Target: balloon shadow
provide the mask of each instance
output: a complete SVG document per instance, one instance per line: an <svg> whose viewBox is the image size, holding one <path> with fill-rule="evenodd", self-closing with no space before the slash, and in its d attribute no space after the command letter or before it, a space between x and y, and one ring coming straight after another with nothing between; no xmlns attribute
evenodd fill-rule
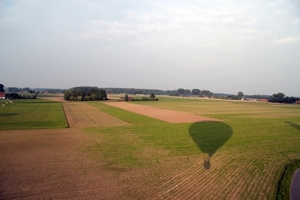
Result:
<svg viewBox="0 0 300 200"><path fill-rule="evenodd" d="M298 130L300 130L300 125L297 124L292 122L285 122L285 123Z"/></svg>
<svg viewBox="0 0 300 200"><path fill-rule="evenodd" d="M208 158L204 159L204 161L203 165L204 169L209 169L211 168L211 164L210 159L217 151L220 147L221 147L229 140L232 135L232 128L228 125L225 123L217 121L213 121L211 122L197 122L190 125L189 129L189 133L191 137L197 145L201 151L201 152L206 153L208 154Z"/></svg>

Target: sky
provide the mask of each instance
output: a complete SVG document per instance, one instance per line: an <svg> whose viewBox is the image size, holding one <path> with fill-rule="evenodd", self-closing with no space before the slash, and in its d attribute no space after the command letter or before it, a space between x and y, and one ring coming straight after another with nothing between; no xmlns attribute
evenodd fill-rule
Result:
<svg viewBox="0 0 300 200"><path fill-rule="evenodd" d="M216 93L226 93L237 94L240 90L245 94L272 94L282 92L288 96L300 96L300 0L214 0L150 0L42 0L0 0L0 82L7 87L54 88L66 89L77 86L96 86L102 88L107 87L175 90L179 88L207 90Z"/></svg>

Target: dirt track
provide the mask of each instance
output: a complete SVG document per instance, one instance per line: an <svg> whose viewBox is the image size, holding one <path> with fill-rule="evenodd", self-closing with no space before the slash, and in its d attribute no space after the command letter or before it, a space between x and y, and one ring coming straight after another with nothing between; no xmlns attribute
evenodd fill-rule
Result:
<svg viewBox="0 0 300 200"><path fill-rule="evenodd" d="M106 104L120 108L129 111L133 112L150 117L154 118L171 123L188 123L192 122L209 121L219 121L217 120L212 118L204 117L189 113L178 111L163 109L148 106L140 105L124 102L106 102Z"/></svg>

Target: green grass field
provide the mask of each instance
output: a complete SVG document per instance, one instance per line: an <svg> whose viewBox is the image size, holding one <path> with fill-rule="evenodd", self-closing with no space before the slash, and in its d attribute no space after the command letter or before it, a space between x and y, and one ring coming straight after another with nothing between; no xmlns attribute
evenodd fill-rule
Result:
<svg viewBox="0 0 300 200"><path fill-rule="evenodd" d="M238 198L257 199L275 199L278 185L286 165L300 158L300 106L251 102L189 99L179 99L163 97L157 102L130 102L133 103L168 109L180 110L218 119L222 122L211 122L176 124L170 124L96 102L90 104L133 125L132 126L108 128L88 128L85 132L97 135L106 142L96 144L90 149L94 154L106 159L109 168L121 171L125 169L136 167L146 169L150 166L158 165L166 160L172 160L193 159L200 156L203 160L203 170L209 170L213 175L214 187L224 188L226 184L225 179L229 179L232 188L244 190L243 194ZM289 191L289 185L285 184L284 189ZM225 194L222 198L231 197ZM224 189L225 193L229 191Z"/></svg>
<svg viewBox="0 0 300 200"><path fill-rule="evenodd" d="M30 129L51 128L64 128L67 126L63 110L61 103L51 101L35 99L18 99L13 101L13 103L5 103L9 101L3 100L0 101L0 130Z"/></svg>

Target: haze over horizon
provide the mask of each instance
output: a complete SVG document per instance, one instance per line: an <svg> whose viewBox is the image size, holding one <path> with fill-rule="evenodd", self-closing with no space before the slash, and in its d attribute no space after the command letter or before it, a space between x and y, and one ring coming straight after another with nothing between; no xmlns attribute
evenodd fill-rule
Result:
<svg viewBox="0 0 300 200"><path fill-rule="evenodd" d="M0 82L7 87L54 88L66 89L76 86L96 86L102 88L110 87L173 90L178 88L208 90L217 93L227 93L236 94L239 90L246 94L272 94L282 92L288 96L300 96L300 0L288 0L218 1L168 1L143 1L128 0L124 1L114 0L110 1L82 0L71 1L23 1L5 0L0 2Z"/></svg>

